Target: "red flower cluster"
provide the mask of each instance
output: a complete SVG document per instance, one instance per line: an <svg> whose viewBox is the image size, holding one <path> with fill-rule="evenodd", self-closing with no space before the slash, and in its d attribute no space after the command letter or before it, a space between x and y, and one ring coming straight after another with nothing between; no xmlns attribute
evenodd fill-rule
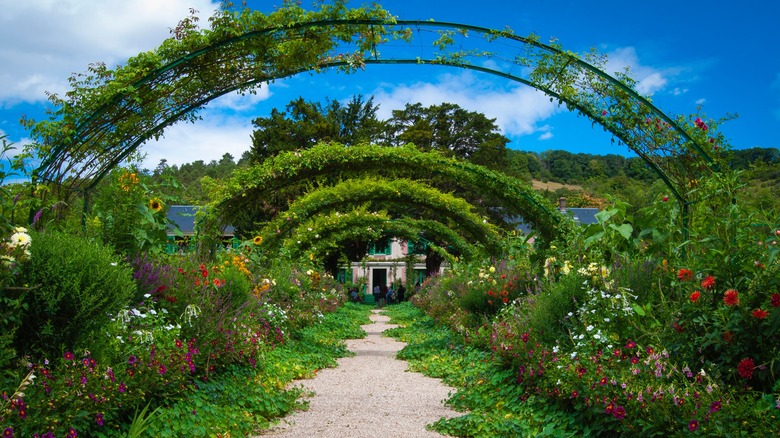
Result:
<svg viewBox="0 0 780 438"><path fill-rule="evenodd" d="M678 270L677 274L677 278L681 281L690 281L693 277L693 272L688 269L682 268Z"/></svg>
<svg viewBox="0 0 780 438"><path fill-rule="evenodd" d="M698 291L694 291L689 297L691 302L696 303L700 297L700 292Z"/></svg>
<svg viewBox="0 0 780 438"><path fill-rule="evenodd" d="M707 131L708 130L708 126L699 118L696 118L694 122L695 126L703 131Z"/></svg>
<svg viewBox="0 0 780 438"><path fill-rule="evenodd" d="M768 312L767 311L760 308L758 308L754 310L753 309L752 316L758 319L763 319L767 317L768 316Z"/></svg>
<svg viewBox="0 0 780 438"><path fill-rule="evenodd" d="M733 289L729 289L725 292L723 300L726 305L730 307L731 307L735 306L739 304L739 295L737 291Z"/></svg>
<svg viewBox="0 0 780 438"><path fill-rule="evenodd" d="M738 363L737 370L740 376L744 379L750 379L752 376L754 368L755 368L755 364L752 358L744 358Z"/></svg>
<svg viewBox="0 0 780 438"><path fill-rule="evenodd" d="M715 285L715 280L713 276L707 276L707 277L703 279L701 283L701 287L708 290L712 289Z"/></svg>

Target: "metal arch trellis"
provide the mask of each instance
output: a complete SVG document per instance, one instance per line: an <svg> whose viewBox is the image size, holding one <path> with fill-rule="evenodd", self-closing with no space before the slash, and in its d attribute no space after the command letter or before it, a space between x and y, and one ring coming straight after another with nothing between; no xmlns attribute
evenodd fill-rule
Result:
<svg viewBox="0 0 780 438"><path fill-rule="evenodd" d="M196 48L185 55L159 65L145 58L137 61L152 65L144 76L123 82L114 77L114 93L102 97L99 89L93 90L101 103L82 115L68 107L56 112L65 128L58 132L38 135L50 148L33 176L36 180L55 183L67 190L88 192L113 168L118 165L147 140L161 136L166 127L180 121L194 121L198 110L214 99L230 92L252 90L261 84L308 71L336 68L351 72L368 64L423 64L459 67L495 75L533 87L600 125L644 160L663 180L686 211L691 200L686 187L703 172L714 170L713 162L703 146L682 127L634 90L628 76L612 77L598 67L572 53L538 41L537 37L520 37L511 32L455 23L412 20L336 19L296 23L251 30ZM274 64L283 60L277 45L311 40L317 47L310 59L291 68ZM440 36L427 47L433 51L426 57L391 53L414 45L412 26L421 40L427 32ZM334 27L353 31L355 45L363 48L350 53L339 52L346 47L337 41L324 39ZM472 34L478 35L473 49L463 49L465 40ZM461 49L452 53L447 50L454 42L453 35L461 39ZM501 49L510 48L509 53L483 50L478 43ZM476 60L499 60L495 67L477 65ZM402 45L389 44L390 39L376 40L389 35ZM370 28L370 43L360 32ZM391 55L382 55L378 50L387 48ZM309 30L322 32L311 37Z"/></svg>

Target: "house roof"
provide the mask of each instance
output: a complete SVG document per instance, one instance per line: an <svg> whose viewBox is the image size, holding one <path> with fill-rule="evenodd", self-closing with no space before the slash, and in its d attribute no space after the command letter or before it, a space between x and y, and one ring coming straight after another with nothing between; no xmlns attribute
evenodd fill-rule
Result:
<svg viewBox="0 0 780 438"><path fill-rule="evenodd" d="M167 213L167 218L169 222L178 226L182 233L186 236L193 236L195 233L195 225L196 217L195 215L200 208L200 206L183 205L171 205ZM233 236L235 231L234 227L228 224L223 231L223 236ZM166 234L171 235L174 234L172 229L168 229Z"/></svg>

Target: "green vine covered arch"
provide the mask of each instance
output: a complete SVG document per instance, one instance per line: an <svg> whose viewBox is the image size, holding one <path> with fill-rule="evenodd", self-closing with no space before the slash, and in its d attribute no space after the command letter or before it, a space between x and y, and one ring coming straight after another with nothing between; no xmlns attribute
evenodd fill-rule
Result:
<svg viewBox="0 0 780 438"><path fill-rule="evenodd" d="M224 221L240 213L249 200L262 199L292 184L314 180L322 176L336 175L344 179L371 175L378 169L392 169L393 174L399 177L447 180L479 191L496 203L494 207L503 209L508 216L521 217L549 242L558 237L568 222L567 218L559 214L548 200L533 191L527 183L480 166L443 156L435 152L423 152L410 145L394 148L373 145L345 146L334 144L319 144L307 150L283 153L256 166L238 170L228 182L220 185L212 195L215 206L213 211L218 212Z"/></svg>
<svg viewBox="0 0 780 438"><path fill-rule="evenodd" d="M397 237L416 244L423 239L436 245L445 257L452 259L456 253L462 259L471 259L484 253L484 249L468 242L465 238L446 225L435 220L404 218L391 218L384 212L370 212L360 208L351 211L330 213L325 215L317 215L294 229L284 241L283 246L294 258L309 252L321 257L329 251L340 251L345 243L357 240L368 241L376 241L386 237Z"/></svg>
<svg viewBox="0 0 780 438"><path fill-rule="evenodd" d="M320 188L296 199L287 210L265 225L259 233L261 242L258 249L260 254L272 253L283 245L284 239L290 236L294 230L314 216L335 211L350 211L372 201L381 201L385 206L414 207L424 216L412 219L434 220L431 218L448 219L448 228L457 230L472 241L478 242L488 254L497 254L500 249L500 239L499 230L485 219L474 213L470 204L462 199L438 191L419 182L410 180L360 179L351 179L329 187Z"/></svg>
<svg viewBox="0 0 780 438"><path fill-rule="evenodd" d="M527 84L549 95L551 99L593 120L645 160L663 179L677 199L687 203L693 195L689 182L713 168L708 140L716 135L697 131L693 121L669 117L634 90L635 82L627 73L610 76L603 71L607 58L594 51L580 56L553 43L544 45L537 36L519 37L510 30L497 30L455 23L399 20L378 6L349 9L341 0L310 11L289 2L269 15L247 9L239 10L223 9L209 20L209 29L198 29L194 18L184 19L158 49L135 56L113 71L102 65L93 65L87 74L71 77L72 90L63 98L52 94L49 121L25 120L41 163L34 176L37 180L56 183L65 194L89 190L110 170L148 140L162 136L165 128L180 121L196 121L198 110L217 97L235 91L250 92L267 82L308 71L336 68L351 74L370 64L392 64L409 63L443 65L478 70ZM492 60L495 68L483 67L485 60Z"/></svg>

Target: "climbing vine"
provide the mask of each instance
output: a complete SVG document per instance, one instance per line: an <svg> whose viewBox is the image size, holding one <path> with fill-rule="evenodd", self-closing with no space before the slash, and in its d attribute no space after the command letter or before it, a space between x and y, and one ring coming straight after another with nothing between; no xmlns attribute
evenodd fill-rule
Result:
<svg viewBox="0 0 780 438"><path fill-rule="evenodd" d="M475 189L490 199L491 205L504 210L506 217L521 216L523 220L539 231L540 235L550 240L558 236L569 221L555 211L550 202L534 192L527 183L480 166L446 157L434 152L423 152L410 145L396 148L367 145L347 147L335 144L320 144L308 150L284 153L253 167L238 170L230 180L212 192L217 210L226 219L236 214L244 207L246 200L261 199L291 184L314 179L324 175L337 175L345 179L370 175L380 168L400 178L433 178L450 181L461 186Z"/></svg>
<svg viewBox="0 0 780 438"><path fill-rule="evenodd" d="M452 258L456 255L464 259L471 259L484 253L483 249L470 243L456 232L446 225L434 220L403 218L392 218L385 212L370 212L363 208L358 208L354 210L342 213L337 211L326 215L317 215L294 229L284 241L283 245L286 251L294 257L299 257L308 252L320 258L330 252L337 252L343 249L345 243L358 240L366 241L377 241L386 237L398 237L408 242L419 243L423 236L426 241L433 242L440 248L444 248L447 258Z"/></svg>
<svg viewBox="0 0 780 438"><path fill-rule="evenodd" d="M412 180L354 179L345 181L330 187L324 187L311 192L295 200L289 209L264 226L259 234L260 239L258 251L262 253L271 253L283 245L284 239L292 233L294 229L315 215L358 207L368 202L377 201L386 207L411 208L424 215L431 215L430 218L422 217L421 219L445 218L449 221L449 229L456 229L473 241L482 244L489 253L496 253L500 247L500 238L498 229L484 218L477 215L466 201L448 194L442 193L423 184Z"/></svg>

